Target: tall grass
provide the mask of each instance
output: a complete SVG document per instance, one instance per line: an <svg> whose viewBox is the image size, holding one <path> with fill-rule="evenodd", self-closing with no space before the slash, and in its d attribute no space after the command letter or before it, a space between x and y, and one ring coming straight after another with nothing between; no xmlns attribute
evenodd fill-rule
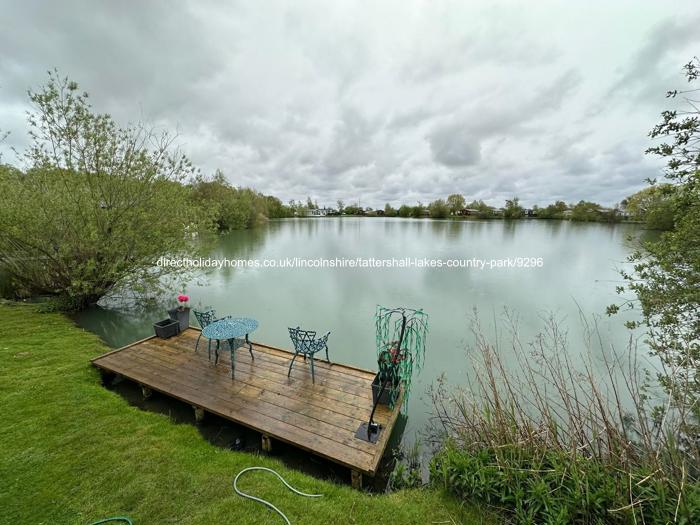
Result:
<svg viewBox="0 0 700 525"><path fill-rule="evenodd" d="M695 425L691 411L683 410L657 385L648 363L639 356L645 352L632 337L624 351L616 352L604 343L596 323L582 318L586 351L581 355L573 355L564 330L553 317L545 318L543 330L529 344L522 343L516 318L506 311L502 320L509 336L506 344L488 339L476 313L470 322L474 341L467 353L473 364L473 375L465 388L450 388L444 379L432 387L431 395L435 413L432 424L432 438L442 447L432 463L432 477L464 498L478 499L507 510L517 523L700 523L699 457L697 443L689 432ZM675 374L679 370L662 370L661 374Z"/></svg>

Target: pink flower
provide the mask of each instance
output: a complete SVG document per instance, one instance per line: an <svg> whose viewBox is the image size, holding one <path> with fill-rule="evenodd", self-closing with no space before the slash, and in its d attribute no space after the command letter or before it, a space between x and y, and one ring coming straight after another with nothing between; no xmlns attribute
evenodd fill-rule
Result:
<svg viewBox="0 0 700 525"><path fill-rule="evenodd" d="M178 297L178 301L182 303L189 301L189 297L188 295L180 294Z"/></svg>

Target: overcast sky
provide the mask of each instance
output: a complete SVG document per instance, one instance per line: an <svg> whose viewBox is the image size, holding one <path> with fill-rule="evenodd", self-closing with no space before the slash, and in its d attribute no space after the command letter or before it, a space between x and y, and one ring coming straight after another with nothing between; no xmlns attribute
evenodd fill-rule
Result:
<svg viewBox="0 0 700 525"><path fill-rule="evenodd" d="M265 1L237 2L171 1L132 3L86 0L82 2L0 1L0 128L12 133L2 148L5 161L15 161L8 148L26 146L27 89L44 83L47 69L56 67L89 92L95 109L111 113L120 124L141 119L179 132L181 148L206 175L220 168L234 185L252 187L286 200L311 197L324 204L361 202L362 206L425 202L456 192L497 205L517 194L526 205L586 199L611 205L644 185L644 178L660 176L660 162L642 153L650 144L647 134L668 102L665 91L685 85L680 67L700 52L700 4L696 1L570 2L410 2Z"/></svg>

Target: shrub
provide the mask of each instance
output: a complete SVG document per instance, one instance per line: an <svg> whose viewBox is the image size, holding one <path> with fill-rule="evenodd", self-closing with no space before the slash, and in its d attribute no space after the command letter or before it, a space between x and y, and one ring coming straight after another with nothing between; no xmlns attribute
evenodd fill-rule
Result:
<svg viewBox="0 0 700 525"><path fill-rule="evenodd" d="M464 499L477 499L509 512L516 523L691 523L700 522L700 486L697 481L700 466L695 445L688 433L692 423L674 408L668 394L647 384L647 375L638 362L638 349L632 343L623 355L610 355L610 349L603 345L595 325L585 325L588 355L603 355L603 363L594 365L591 357L584 357L581 366L574 366L565 335L554 319L549 318L544 331L528 345L521 344L516 322L509 313L504 318L513 337L506 349L485 339L476 315L472 325L476 343L469 351L473 358L473 380L466 389L449 389L443 379L432 390L434 413L432 438L442 447L431 463L432 480Z"/></svg>
<svg viewBox="0 0 700 525"><path fill-rule="evenodd" d="M207 229L206 213L192 205L188 190L180 183L195 172L190 162L173 147L173 137L165 133L155 133L141 125L119 128L109 115L97 114L92 110L86 93L80 93L76 83L50 72L48 83L40 90L29 95L35 110L28 114L30 145L25 154L27 172L0 166L0 266L18 287L30 294L60 296L61 302L81 308L121 289L135 293L162 288L166 276L178 275L179 269L154 266L158 257L191 254L193 234Z"/></svg>

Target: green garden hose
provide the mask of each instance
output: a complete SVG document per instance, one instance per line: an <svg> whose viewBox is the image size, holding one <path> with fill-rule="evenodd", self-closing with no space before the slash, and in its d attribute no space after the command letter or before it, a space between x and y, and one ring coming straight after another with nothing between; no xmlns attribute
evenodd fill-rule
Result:
<svg viewBox="0 0 700 525"><path fill-rule="evenodd" d="M233 487L236 493L242 497L256 501L263 504L273 510L283 518L287 525L291 525L291 523L287 516L270 502L243 492L238 489L237 482L241 475L247 472L257 470L270 472L274 474L282 481L285 486L295 493L302 496L315 498L322 497L322 494L306 494L296 489L286 482L282 476L275 471L271 469L263 467L248 467L239 472L233 481Z"/></svg>
<svg viewBox="0 0 700 525"><path fill-rule="evenodd" d="M244 473L257 470L270 472L276 475L288 489L301 496L315 498L324 496L320 494L308 494L300 491L291 486L282 476L275 471L271 469L263 467L248 467L239 472L233 480L233 487L236 493L242 497L256 501L264 505L273 510L283 518L287 525L291 525L290 521L285 514L270 502L243 492L237 488L237 484L238 480ZM129 525L133 525L131 520L127 517L112 517L91 523L90 525L98 525L113 522L123 522Z"/></svg>

